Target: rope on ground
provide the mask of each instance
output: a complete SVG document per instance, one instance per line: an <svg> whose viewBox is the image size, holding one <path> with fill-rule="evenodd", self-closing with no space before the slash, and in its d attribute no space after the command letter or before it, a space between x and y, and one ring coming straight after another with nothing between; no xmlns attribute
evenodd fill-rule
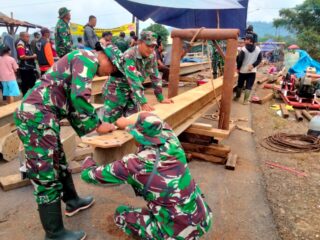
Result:
<svg viewBox="0 0 320 240"><path fill-rule="evenodd" d="M262 140L260 143L261 146L269 150L280 153L297 153L312 152L316 152L320 151L320 139L316 137L302 134L292 134L282 133L278 133L276 134L268 137Z"/></svg>

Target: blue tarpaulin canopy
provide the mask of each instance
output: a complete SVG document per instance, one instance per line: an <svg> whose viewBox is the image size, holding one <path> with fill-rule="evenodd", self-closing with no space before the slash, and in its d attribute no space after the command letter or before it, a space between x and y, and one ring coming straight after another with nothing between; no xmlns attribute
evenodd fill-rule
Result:
<svg viewBox="0 0 320 240"><path fill-rule="evenodd" d="M300 56L299 59L294 66L292 66L289 70L290 73L295 74L299 78L305 76L307 67L312 67L316 68L316 72L319 73L320 73L320 63L311 58L309 54L306 51L302 50L296 50L298 51Z"/></svg>
<svg viewBox="0 0 320 240"><path fill-rule="evenodd" d="M211 28L239 28L243 34L246 27L247 14L248 0L201 0L203 1L195 0L144 0L116 0L119 4L125 8L140 20L144 21L151 18L154 22L178 28L198 28L202 27Z"/></svg>
<svg viewBox="0 0 320 240"><path fill-rule="evenodd" d="M276 42L275 44L273 40L274 39L270 39L260 45L261 51L264 52L270 52L274 50L277 46Z"/></svg>

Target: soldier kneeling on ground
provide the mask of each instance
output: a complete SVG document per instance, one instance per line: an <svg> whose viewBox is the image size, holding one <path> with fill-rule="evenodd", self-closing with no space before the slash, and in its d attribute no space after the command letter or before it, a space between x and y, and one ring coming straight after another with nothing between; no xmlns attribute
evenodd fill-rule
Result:
<svg viewBox="0 0 320 240"><path fill-rule="evenodd" d="M204 199L200 189L197 185L192 177L186 160L186 156L177 137L169 125L163 122L159 117L152 113L142 112L135 123L130 120L123 117L117 120L116 124L121 129L126 129L133 136L138 148L137 153L125 156L121 159L103 166L97 166L91 157L86 158L82 166L83 170L81 176L86 183L107 185L118 184L130 184L138 196L142 196L147 203L147 208L135 208L127 206L119 206L116 210L114 217L115 222L126 234L135 236L144 239L197 239L208 231L211 227L212 215L211 211Z"/></svg>

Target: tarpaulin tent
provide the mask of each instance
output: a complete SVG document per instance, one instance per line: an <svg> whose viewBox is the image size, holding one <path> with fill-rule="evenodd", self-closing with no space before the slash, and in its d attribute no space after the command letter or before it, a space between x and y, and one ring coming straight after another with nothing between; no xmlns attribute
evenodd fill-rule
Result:
<svg viewBox="0 0 320 240"><path fill-rule="evenodd" d="M307 67L312 67L316 68L317 73L320 73L320 63L311 58L309 54L306 51L302 50L295 50L300 53L298 54L300 55L299 59L296 63L296 64L292 66L289 70L290 73L294 74L299 78L305 76Z"/></svg>
<svg viewBox="0 0 320 240"><path fill-rule="evenodd" d="M246 26L247 14L248 0L207 0L203 1L193 0L178 0L174 1L170 0L116 0L119 4L125 8L140 20L144 21L150 18L157 23L163 24L178 28L198 28L202 27L211 28L237 28L241 30L243 36Z"/></svg>
<svg viewBox="0 0 320 240"><path fill-rule="evenodd" d="M274 50L277 46L276 42L275 44L273 40L274 39L270 39L260 45L260 48L262 52L270 52Z"/></svg>

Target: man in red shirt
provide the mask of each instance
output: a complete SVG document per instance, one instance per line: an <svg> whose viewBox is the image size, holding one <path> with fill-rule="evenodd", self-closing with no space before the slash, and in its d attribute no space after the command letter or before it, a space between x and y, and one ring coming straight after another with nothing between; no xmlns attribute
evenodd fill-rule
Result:
<svg viewBox="0 0 320 240"><path fill-rule="evenodd" d="M36 46L35 48L39 65L40 70L42 75L54 64L54 60L53 56L52 49L50 42L50 32L48 28L43 28L42 27L41 32L42 37L36 42Z"/></svg>
<svg viewBox="0 0 320 240"><path fill-rule="evenodd" d="M36 81L37 77L37 72L36 67L35 60L37 57L37 55L33 53L29 42L30 38L30 35L26 32L22 32L20 33L20 37L18 40L16 44L17 53L19 62L19 66L21 79L21 90L23 94L23 96L26 94L29 89L33 87Z"/></svg>

